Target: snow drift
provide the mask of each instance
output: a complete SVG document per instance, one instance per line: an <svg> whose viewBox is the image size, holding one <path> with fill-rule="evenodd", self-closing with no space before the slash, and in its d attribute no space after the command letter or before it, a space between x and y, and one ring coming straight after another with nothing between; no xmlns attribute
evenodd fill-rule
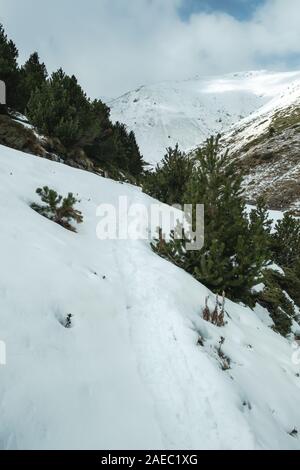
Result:
<svg viewBox="0 0 300 470"><path fill-rule="evenodd" d="M210 295L209 304L214 307L215 296L184 272L154 254L146 240L98 240L96 236L96 209L99 203L116 204L119 196L126 195L131 201L150 205L152 200L136 188L0 146L0 235L1 257L0 284L0 340L5 341L7 349L7 365L0 367L0 447L4 449L234 449L300 449L300 442L294 430L300 430L300 390L299 366L293 364L291 343L271 330L272 322L264 309L252 310L226 301L226 326L218 329L201 318L206 296ZM70 191L78 194L84 219L76 234L67 231L33 211L29 205L36 198L35 189L45 184L64 195ZM221 337L226 338L221 350L230 360L230 369L222 371L222 361L218 354ZM62 324L68 313L73 315L73 327L67 330ZM201 335L203 346L197 344Z"/></svg>

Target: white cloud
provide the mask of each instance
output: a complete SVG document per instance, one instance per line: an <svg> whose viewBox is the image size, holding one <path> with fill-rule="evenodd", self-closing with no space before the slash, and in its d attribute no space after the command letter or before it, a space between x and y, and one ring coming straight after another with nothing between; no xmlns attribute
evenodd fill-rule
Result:
<svg viewBox="0 0 300 470"><path fill-rule="evenodd" d="M50 71L62 66L69 73L75 73L83 85L92 96L115 96L141 84L170 79L180 79L199 74L222 73L259 67L286 66L286 58L290 55L300 54L300 0L267 0L264 6L260 7L249 21L240 21L228 15L217 13L193 15L188 22L184 22L179 16L177 7L185 0L88 0L82 2L75 2L71 0L53 0L49 2L38 0L0 0L0 19L4 24L9 34L17 43L23 60L34 50L38 50Z"/></svg>

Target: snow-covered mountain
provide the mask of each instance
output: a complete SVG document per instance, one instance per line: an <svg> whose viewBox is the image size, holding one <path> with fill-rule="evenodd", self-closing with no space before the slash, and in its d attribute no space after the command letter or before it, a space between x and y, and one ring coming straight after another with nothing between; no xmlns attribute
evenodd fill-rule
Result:
<svg viewBox="0 0 300 470"><path fill-rule="evenodd" d="M300 78L287 85L283 91L253 114L234 125L224 136L223 143L229 150L232 157L238 166L242 167L246 175L244 184L248 198L253 201L263 194L267 199L271 207L283 210L291 208L299 212L300 208L300 141L299 137L300 127Z"/></svg>
<svg viewBox="0 0 300 470"><path fill-rule="evenodd" d="M5 449L246 449L300 449L300 441L296 433L300 428L300 400L299 355L290 342L271 330L272 322L266 310L260 307L254 310L226 301L226 327L219 328L203 320L202 313L207 295L213 309L216 297L186 273L154 254L147 240L99 240L96 236L96 210L99 203L118 205L119 197L126 196L130 203L143 203L148 209L154 201L133 186L122 184L54 162L0 146L0 210L1 228L0 235L1 257L0 284L0 340L6 344L7 365L0 365L0 448ZM35 189L46 184L63 195L70 191L78 195L84 220L77 233L69 232L33 211L29 204L37 198ZM64 318L72 315L72 329L63 328Z"/></svg>
<svg viewBox="0 0 300 470"><path fill-rule="evenodd" d="M150 163L155 164L163 158L167 146L174 146L177 142L182 150L188 150L197 146L210 135L227 131L230 127L279 97L283 94L289 93L288 89L295 81L300 80L300 72L292 72L274 73L263 71L254 71L215 77L199 78L183 81L166 82L148 86L143 86L120 97L108 103L111 109L112 119L126 123L129 129L134 131L145 159Z"/></svg>

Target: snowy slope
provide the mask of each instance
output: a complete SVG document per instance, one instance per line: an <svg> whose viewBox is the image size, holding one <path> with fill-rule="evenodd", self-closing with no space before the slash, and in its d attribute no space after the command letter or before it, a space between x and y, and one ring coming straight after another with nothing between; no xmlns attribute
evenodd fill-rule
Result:
<svg viewBox="0 0 300 470"><path fill-rule="evenodd" d="M300 388L299 367L292 362L293 349L289 341L272 331L270 318L262 308L255 312L227 301L226 306L227 326L218 328L202 320L201 313L208 290L184 272L155 255L146 241L98 240L96 236L96 208L101 202L116 204L120 195L126 195L131 201L150 205L152 200L133 187L115 182L56 163L0 147L0 235L1 257L0 284L0 339L7 344L7 366L0 366L0 448L7 449L135 449L139 448L236 449L300 449L300 440L288 434L300 425ZM69 232L31 210L29 204L35 197L35 188L46 184L63 194L72 191L79 194L84 220L77 234ZM222 350L231 360L231 370L223 371L216 350L222 335L226 339ZM70 313L74 315L73 329L65 329L60 322ZM197 346L199 335L203 338L204 346ZM210 305L214 306L214 296L210 293Z"/></svg>
<svg viewBox="0 0 300 470"><path fill-rule="evenodd" d="M273 73L262 71L231 74L218 77L197 78L192 80L160 83L150 86L145 86L124 95L108 103L111 108L112 119L126 123L130 130L134 131L143 154L147 162L154 164L160 161L164 155L166 147L173 146L178 142L182 150L188 150L197 146L210 135L226 131L234 124L270 102L274 97L278 97L284 90L296 80L300 78L300 72Z"/></svg>
<svg viewBox="0 0 300 470"><path fill-rule="evenodd" d="M300 79L296 79L277 96L250 116L235 124L223 137L223 145L229 149L231 157L237 160L237 165L242 166L246 176L244 183L248 199L255 202L259 196L264 195L267 199L270 206L282 210L292 209L300 211L300 191L299 187L300 169L299 155L300 149L299 133L300 127Z"/></svg>
<svg viewBox="0 0 300 470"><path fill-rule="evenodd" d="M293 110L298 108L300 105L300 75L299 78L295 80L284 88L281 92L258 110L237 123L231 127L224 137L225 141L230 142L232 139L232 145L229 145L229 151L236 153L252 140L257 140L260 136L268 131L273 122L274 118L281 113L288 113L292 114Z"/></svg>

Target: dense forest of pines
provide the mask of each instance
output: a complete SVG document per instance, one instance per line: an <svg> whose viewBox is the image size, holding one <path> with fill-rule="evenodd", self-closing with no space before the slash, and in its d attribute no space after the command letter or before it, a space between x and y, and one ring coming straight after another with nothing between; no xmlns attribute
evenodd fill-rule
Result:
<svg viewBox="0 0 300 470"><path fill-rule="evenodd" d="M120 173L132 180L138 180L142 173L145 163L141 155L133 132L128 132L124 124L118 123L113 124L110 120L110 110L102 101L89 99L74 75L70 77L61 69L48 76L46 65L40 61L38 54L34 52L23 66L18 65L18 50L13 41L9 40L2 25L0 23L0 80L5 81L7 94L7 108L2 107L2 113L9 110L17 111L27 117L29 121L41 134L57 140L60 154L66 160L81 152L103 169L114 175Z"/></svg>

